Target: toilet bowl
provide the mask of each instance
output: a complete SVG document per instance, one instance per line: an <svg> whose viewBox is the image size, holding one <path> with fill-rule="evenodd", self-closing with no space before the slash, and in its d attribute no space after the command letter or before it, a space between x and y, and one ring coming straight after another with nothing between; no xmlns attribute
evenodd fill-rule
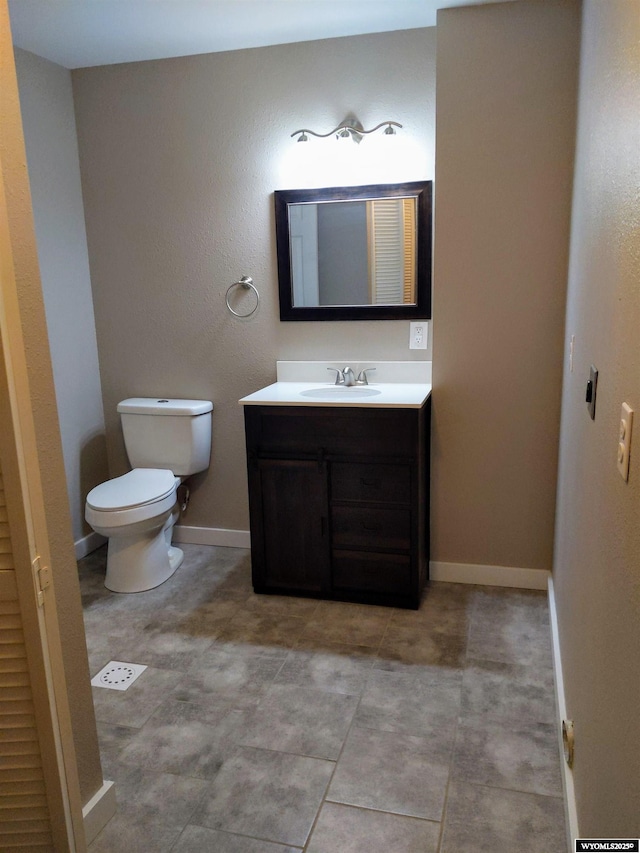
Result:
<svg viewBox="0 0 640 853"><path fill-rule="evenodd" d="M192 475L207 470L210 464L213 402L204 400L157 398L128 398L118 404L125 446L132 469L129 473L100 484L90 491L86 499L85 518L94 530L109 539L105 586L112 591L125 593L140 592L154 588L171 577L183 560L182 550L171 546L172 532L180 514L175 495L179 484Z"/></svg>
<svg viewBox="0 0 640 853"><path fill-rule="evenodd" d="M183 558L183 551L171 546L171 532L178 517L176 490L181 481L168 469L135 468L127 474L102 483L90 491L86 501L85 518L94 530L109 539L105 586L115 592L141 592L155 587L167 580L179 567Z"/></svg>

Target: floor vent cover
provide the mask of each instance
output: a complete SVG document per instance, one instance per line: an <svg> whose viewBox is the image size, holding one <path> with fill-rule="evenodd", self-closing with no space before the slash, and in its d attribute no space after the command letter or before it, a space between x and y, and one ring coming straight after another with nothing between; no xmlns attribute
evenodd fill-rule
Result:
<svg viewBox="0 0 640 853"><path fill-rule="evenodd" d="M97 673L91 681L92 686L123 691L127 690L142 673L147 667L144 665L115 661L110 661L104 668Z"/></svg>

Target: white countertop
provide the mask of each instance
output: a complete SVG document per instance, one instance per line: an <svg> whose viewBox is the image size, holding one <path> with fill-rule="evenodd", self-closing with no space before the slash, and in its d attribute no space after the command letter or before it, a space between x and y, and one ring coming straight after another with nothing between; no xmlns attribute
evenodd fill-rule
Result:
<svg viewBox="0 0 640 853"><path fill-rule="evenodd" d="M431 394L431 384L418 382L404 383L399 382L385 383L370 382L368 386L357 386L353 387L337 386L330 382L326 383L310 381L302 382L278 381L243 398L238 403L246 405L305 406L386 408L420 408ZM327 397L319 396L305 396L302 392L321 389L327 392ZM370 396L357 396L364 391L380 392Z"/></svg>
<svg viewBox="0 0 640 853"><path fill-rule="evenodd" d="M307 406L383 408L420 408L431 394L431 361L397 362L348 360L339 362L323 361L276 361L276 382L242 398L239 402L243 405ZM349 364L357 377L362 369L375 370L369 373L369 384L352 386L335 385L335 375L331 379L332 370L342 369Z"/></svg>

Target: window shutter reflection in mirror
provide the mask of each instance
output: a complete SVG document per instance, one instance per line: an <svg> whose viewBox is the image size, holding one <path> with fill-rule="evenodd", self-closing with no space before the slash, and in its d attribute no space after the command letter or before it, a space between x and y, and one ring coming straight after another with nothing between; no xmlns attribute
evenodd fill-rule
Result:
<svg viewBox="0 0 640 853"><path fill-rule="evenodd" d="M415 304L415 281L416 269L415 246L415 199L376 199L367 202L367 214L369 237L369 263L371 304L391 305L396 304Z"/></svg>

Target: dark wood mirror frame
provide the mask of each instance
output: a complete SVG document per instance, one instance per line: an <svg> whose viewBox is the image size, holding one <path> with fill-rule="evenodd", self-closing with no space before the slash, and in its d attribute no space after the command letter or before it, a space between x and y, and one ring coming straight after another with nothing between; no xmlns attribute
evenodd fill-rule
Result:
<svg viewBox="0 0 640 853"><path fill-rule="evenodd" d="M277 258L278 266L280 313L280 320L287 321L366 320L394 320L431 319L432 237L432 181L406 182L408 183L312 189L274 191ZM417 201L417 244L416 285L417 299L415 304L294 307L293 302L292 275L290 253L288 206L292 204L333 201L360 200L396 197L415 197Z"/></svg>

